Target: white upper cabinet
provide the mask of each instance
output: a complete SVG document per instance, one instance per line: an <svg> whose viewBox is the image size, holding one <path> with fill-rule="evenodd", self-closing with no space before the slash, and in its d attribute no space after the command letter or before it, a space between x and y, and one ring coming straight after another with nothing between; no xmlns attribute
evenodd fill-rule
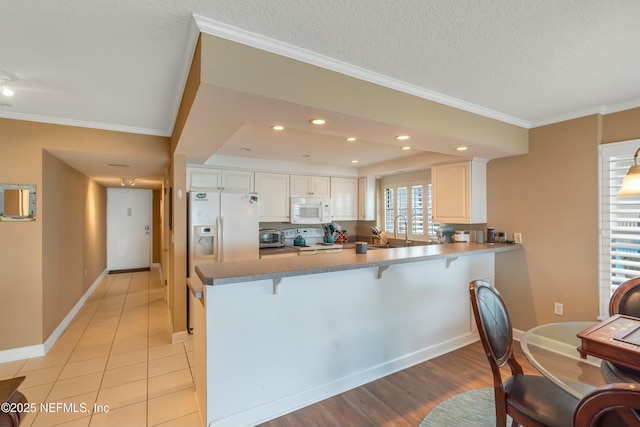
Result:
<svg viewBox="0 0 640 427"><path fill-rule="evenodd" d="M470 161L433 167L431 171L432 189L433 218L434 222L461 224L487 223L486 182L486 160L475 159Z"/></svg>
<svg viewBox="0 0 640 427"><path fill-rule="evenodd" d="M250 171L201 168L187 168L187 189L192 190L223 191L227 192L250 193L254 192L254 173Z"/></svg>
<svg viewBox="0 0 640 427"><path fill-rule="evenodd" d="M290 197L307 197L330 198L331 194L330 177L322 176L290 175Z"/></svg>
<svg viewBox="0 0 640 427"><path fill-rule="evenodd" d="M375 220L375 196L376 184L374 176L358 177L358 220Z"/></svg>
<svg viewBox="0 0 640 427"><path fill-rule="evenodd" d="M259 206L259 221L264 222L289 222L289 196L290 179L288 174L284 174L260 172L255 172L255 189L258 194Z"/></svg>
<svg viewBox="0 0 640 427"><path fill-rule="evenodd" d="M332 220L358 220L358 182L357 178L343 178L331 177L331 184L332 216Z"/></svg>

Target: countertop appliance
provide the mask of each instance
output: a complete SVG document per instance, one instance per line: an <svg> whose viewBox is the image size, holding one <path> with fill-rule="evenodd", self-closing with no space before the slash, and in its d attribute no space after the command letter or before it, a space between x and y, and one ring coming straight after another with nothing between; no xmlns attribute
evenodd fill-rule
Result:
<svg viewBox="0 0 640 427"><path fill-rule="evenodd" d="M310 227L308 228L293 228L284 230L285 238L285 245L297 248L299 252L299 255L311 255L336 252L342 252L342 245L336 244L327 244L323 242L325 235L324 229ZM305 246L294 246L295 239L299 234L305 241Z"/></svg>
<svg viewBox="0 0 640 427"><path fill-rule="evenodd" d="M290 202L290 222L293 224L319 224L326 223L331 221L331 200L329 199L314 198L310 197L291 197Z"/></svg>
<svg viewBox="0 0 640 427"><path fill-rule="evenodd" d="M283 231L274 229L264 229L259 231L259 247L262 248L285 247L285 236Z"/></svg>
<svg viewBox="0 0 640 427"><path fill-rule="evenodd" d="M454 236L454 242L470 242L470 235L469 231L463 230L456 230Z"/></svg>

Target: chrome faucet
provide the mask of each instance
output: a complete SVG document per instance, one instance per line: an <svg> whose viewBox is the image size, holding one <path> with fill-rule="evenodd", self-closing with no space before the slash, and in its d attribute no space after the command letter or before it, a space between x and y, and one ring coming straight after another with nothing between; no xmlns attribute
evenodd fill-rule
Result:
<svg viewBox="0 0 640 427"><path fill-rule="evenodd" d="M407 219L405 215L397 215L394 221L394 239L397 239L399 220L400 218L404 219L405 229L405 246L409 246L410 242L408 239L408 223Z"/></svg>

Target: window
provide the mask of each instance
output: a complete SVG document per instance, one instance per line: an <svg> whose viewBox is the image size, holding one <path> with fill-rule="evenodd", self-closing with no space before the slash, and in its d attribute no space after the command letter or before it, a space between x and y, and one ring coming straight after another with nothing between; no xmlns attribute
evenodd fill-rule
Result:
<svg viewBox="0 0 640 427"><path fill-rule="evenodd" d="M600 257L600 318L608 318L608 306L611 294L619 285L629 279L640 276L640 196L622 197L616 197L628 168L633 164L633 154L640 145L640 140L619 143L602 145L600 149Z"/></svg>
<svg viewBox="0 0 640 427"><path fill-rule="evenodd" d="M431 216L431 184L419 182L411 182L386 185L384 189L384 231L388 233L394 233L396 225L398 228L397 233L403 237L408 231L408 237L412 239L426 239L430 235L435 235L435 229L438 225L433 223ZM396 224L396 219L398 216L405 217L399 219ZM425 222L428 228L425 231Z"/></svg>

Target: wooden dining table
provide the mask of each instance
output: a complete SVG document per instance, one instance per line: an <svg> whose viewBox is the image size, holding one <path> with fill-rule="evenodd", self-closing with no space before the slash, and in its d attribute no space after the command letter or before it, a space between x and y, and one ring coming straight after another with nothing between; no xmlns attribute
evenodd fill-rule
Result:
<svg viewBox="0 0 640 427"><path fill-rule="evenodd" d="M579 349L583 341L578 337L579 333L597 324L599 322L577 321L545 324L535 327L525 332L520 340L521 346L524 354L531 364L542 374L564 390L579 399L597 387L610 383L619 382L629 382L640 383L640 371L633 370L590 355L582 359Z"/></svg>

